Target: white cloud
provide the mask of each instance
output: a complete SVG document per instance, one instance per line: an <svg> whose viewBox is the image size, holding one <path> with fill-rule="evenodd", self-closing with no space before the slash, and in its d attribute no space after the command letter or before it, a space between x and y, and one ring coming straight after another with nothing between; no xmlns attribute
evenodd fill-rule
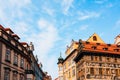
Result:
<svg viewBox="0 0 120 80"><path fill-rule="evenodd" d="M31 0L19 0L21 1L15 0L7 0L10 4L12 7L19 7L20 8L27 5L31 3Z"/></svg>
<svg viewBox="0 0 120 80"><path fill-rule="evenodd" d="M92 18L96 18L100 16L100 13L92 12L84 11L86 12L78 12L79 18L77 19L82 20L86 20Z"/></svg>
<svg viewBox="0 0 120 80"><path fill-rule="evenodd" d="M108 0L95 0L95 3L100 4L102 4Z"/></svg>
<svg viewBox="0 0 120 80"><path fill-rule="evenodd" d="M114 28L115 29L116 29L120 28L120 20L119 20L117 21L116 22Z"/></svg>
<svg viewBox="0 0 120 80"><path fill-rule="evenodd" d="M88 27L88 25L82 25L80 28L80 30L86 30Z"/></svg>
<svg viewBox="0 0 120 80"><path fill-rule="evenodd" d="M74 0L62 0L62 9L64 14L67 14L70 7L71 7Z"/></svg>
<svg viewBox="0 0 120 80"><path fill-rule="evenodd" d="M55 57L53 60L54 54L53 57L49 57L50 52L51 50L54 46L58 38L58 33L57 29L52 21L50 21L43 19L39 19L38 22L36 22L37 20L34 20L35 17L33 17L36 13L31 14L33 15L32 17L30 13L34 11L30 9L30 6L34 7L32 3L31 4L31 0L19 0L21 1L15 0L0 0L0 20L1 24L5 25L6 27L10 27L13 31L14 32L23 40L29 43L30 42L32 41L34 45L35 49L34 54L36 55L37 53L39 60L39 61L43 63L43 67L50 75L51 73L54 78L53 72L51 71L53 71L57 74L56 70L52 69L55 65L56 67ZM54 10L50 8L49 9L45 8L44 10L50 15L52 15L54 14ZM48 68L48 64L49 60L52 65L49 67ZM38 8L37 8L38 11L40 9ZM38 19L38 17L36 18ZM36 8L36 5L35 7ZM31 25L32 24L34 25Z"/></svg>
<svg viewBox="0 0 120 80"><path fill-rule="evenodd" d="M26 33L29 32L31 27L29 27L29 25L27 23L23 22L18 22L16 23L12 26L11 27L14 31L16 35L17 33L19 37L21 37L25 38L27 35ZM22 38L22 40L23 40L23 39ZM25 40L26 39L24 39L24 40Z"/></svg>
<svg viewBox="0 0 120 80"><path fill-rule="evenodd" d="M57 39L58 35L57 30L54 25L55 24L51 24L53 23L46 21L48 20L40 19L38 22L39 27L42 32L39 33L38 37L40 38L40 42L39 43L41 47L41 51L43 51L40 53L44 54L48 53L51 48L53 47L54 43ZM46 44L46 45L45 46L45 44Z"/></svg>
<svg viewBox="0 0 120 80"><path fill-rule="evenodd" d="M43 8L43 9L48 15L53 16L54 16L55 11L54 10L54 9L46 7L45 5Z"/></svg>
<svg viewBox="0 0 120 80"><path fill-rule="evenodd" d="M35 48L34 55L37 55L39 60L39 63L40 61L43 65L43 70L47 71L48 73L48 74L52 75L52 77L58 76L57 75L57 71L56 58L54 54L53 56L54 52L53 54L49 52L53 49L53 48L55 45L56 41L57 41L59 36L58 35L58 31L53 22L49 21L45 19L39 19L37 23L38 23L38 31L40 32L35 33L37 32L33 32L28 35L27 35L25 40L28 42L31 42L32 41L34 45ZM26 27L21 29L23 29L23 31L26 31ZM22 24L26 26L24 23L20 23ZM56 69L51 69L54 67ZM30 29L27 30L27 31L29 30L30 32ZM16 30L18 29L17 27ZM48 66L49 64L49 68Z"/></svg>
<svg viewBox="0 0 120 80"><path fill-rule="evenodd" d="M10 25L14 23L12 22L18 22L14 19L23 19L24 16L26 16L26 14L22 9L24 8L29 9L29 7L27 7L31 2L31 0L19 0L21 1L15 0L3 0L5 1L0 0L0 20L2 23L3 24Z"/></svg>

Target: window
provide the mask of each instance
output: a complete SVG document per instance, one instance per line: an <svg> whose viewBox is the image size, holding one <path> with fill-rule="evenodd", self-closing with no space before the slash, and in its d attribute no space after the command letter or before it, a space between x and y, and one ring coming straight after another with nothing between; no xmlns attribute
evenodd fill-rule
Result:
<svg viewBox="0 0 120 80"><path fill-rule="evenodd" d="M71 60L69 60L68 63L69 67L71 64Z"/></svg>
<svg viewBox="0 0 120 80"><path fill-rule="evenodd" d="M24 59L25 58L21 57L20 67L23 68L24 68Z"/></svg>
<svg viewBox="0 0 120 80"><path fill-rule="evenodd" d="M71 74L69 69L68 73L69 75L69 79L71 76Z"/></svg>
<svg viewBox="0 0 120 80"><path fill-rule="evenodd" d="M106 59L109 63L110 60L110 57L106 57Z"/></svg>
<svg viewBox="0 0 120 80"><path fill-rule="evenodd" d="M63 69L61 65L59 68L59 71L63 71L61 70Z"/></svg>
<svg viewBox="0 0 120 80"><path fill-rule="evenodd" d="M9 62L10 62L11 52L12 51L8 48L6 49L5 60Z"/></svg>
<svg viewBox="0 0 120 80"><path fill-rule="evenodd" d="M72 76L75 76L75 69L73 67L72 72Z"/></svg>
<svg viewBox="0 0 120 80"><path fill-rule="evenodd" d="M108 48L103 48L103 50L108 50Z"/></svg>
<svg viewBox="0 0 120 80"><path fill-rule="evenodd" d="M14 53L14 65L18 65L18 54L16 53Z"/></svg>
<svg viewBox="0 0 120 80"><path fill-rule="evenodd" d="M106 74L110 74L110 70L108 69L106 69Z"/></svg>
<svg viewBox="0 0 120 80"><path fill-rule="evenodd" d="M90 74L93 75L94 75L94 68L90 68Z"/></svg>
<svg viewBox="0 0 120 80"><path fill-rule="evenodd" d="M115 71L116 71L116 75L120 74L119 73L117 68Z"/></svg>
<svg viewBox="0 0 120 80"><path fill-rule="evenodd" d="M64 69L66 69L66 64L64 64Z"/></svg>
<svg viewBox="0 0 120 80"><path fill-rule="evenodd" d="M115 62L117 62L117 58L115 58Z"/></svg>
<svg viewBox="0 0 120 80"><path fill-rule="evenodd" d="M5 69L4 74L4 80L10 80L10 70L9 69Z"/></svg>
<svg viewBox="0 0 120 80"><path fill-rule="evenodd" d="M99 74L102 75L102 68L99 68Z"/></svg>
<svg viewBox="0 0 120 80"><path fill-rule="evenodd" d="M15 70L13 73L13 80L17 80L18 79L17 76L17 72Z"/></svg>
<svg viewBox="0 0 120 80"><path fill-rule="evenodd" d="M95 36L93 36L93 41L97 41L97 37Z"/></svg>
<svg viewBox="0 0 120 80"><path fill-rule="evenodd" d="M27 80L33 80L31 78L27 78Z"/></svg>
<svg viewBox="0 0 120 80"><path fill-rule="evenodd" d="M27 65L26 70L30 69L29 68L27 63Z"/></svg>
<svg viewBox="0 0 120 80"><path fill-rule="evenodd" d="M20 76L20 80L24 80L24 76L21 74Z"/></svg>
<svg viewBox="0 0 120 80"><path fill-rule="evenodd" d="M98 57L96 55L95 57L95 61L98 61Z"/></svg>
<svg viewBox="0 0 120 80"><path fill-rule="evenodd" d="M102 56L99 56L99 60L102 61Z"/></svg>
<svg viewBox="0 0 120 80"><path fill-rule="evenodd" d="M91 54L91 60L93 60L93 56Z"/></svg>
<svg viewBox="0 0 120 80"><path fill-rule="evenodd" d="M97 47L95 46L90 47L95 50Z"/></svg>

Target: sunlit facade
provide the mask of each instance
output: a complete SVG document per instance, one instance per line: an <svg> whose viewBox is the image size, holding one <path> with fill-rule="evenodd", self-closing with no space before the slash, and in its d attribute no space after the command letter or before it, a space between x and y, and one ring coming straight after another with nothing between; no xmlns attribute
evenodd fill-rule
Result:
<svg viewBox="0 0 120 80"><path fill-rule="evenodd" d="M75 59L76 64L76 68L77 78L76 80L120 80L120 46L115 44L111 44L101 43L98 41L97 41L99 37L94 35L90 38L94 40L90 42L91 41L84 41L80 40L79 42L78 53Z"/></svg>
<svg viewBox="0 0 120 80"><path fill-rule="evenodd" d="M59 74L59 80L76 80L76 65L74 61L74 59L77 54L77 52L78 42L77 42L73 40L72 41L72 42L69 48L67 45L67 49L65 53L66 54L66 58L60 62L59 58L60 59L59 57L58 62L59 60L58 64L59 72L58 70Z"/></svg>

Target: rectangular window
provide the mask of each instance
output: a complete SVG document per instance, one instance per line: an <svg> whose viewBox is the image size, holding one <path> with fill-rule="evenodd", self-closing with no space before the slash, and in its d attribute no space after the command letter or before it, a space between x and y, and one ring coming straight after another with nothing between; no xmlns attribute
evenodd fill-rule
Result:
<svg viewBox="0 0 120 80"><path fill-rule="evenodd" d="M18 79L17 76L17 72L13 72L13 80L17 80Z"/></svg>
<svg viewBox="0 0 120 80"><path fill-rule="evenodd" d="M114 61L117 62L117 58L116 57Z"/></svg>
<svg viewBox="0 0 120 80"><path fill-rule="evenodd" d="M99 74L102 75L102 68L99 68Z"/></svg>
<svg viewBox="0 0 120 80"><path fill-rule="evenodd" d="M72 69L72 76L75 76L75 69Z"/></svg>
<svg viewBox="0 0 120 80"><path fill-rule="evenodd" d="M59 68L59 71L62 71L63 69L63 67L61 65Z"/></svg>
<svg viewBox="0 0 120 80"><path fill-rule="evenodd" d="M31 78L27 78L27 80L33 80Z"/></svg>
<svg viewBox="0 0 120 80"><path fill-rule="evenodd" d="M20 80L24 80L24 76L22 75L20 75Z"/></svg>
<svg viewBox="0 0 120 80"><path fill-rule="evenodd" d="M99 56L99 60L102 61L102 56Z"/></svg>
<svg viewBox="0 0 120 80"><path fill-rule="evenodd" d="M98 61L98 57L97 56L93 57L96 59L93 60Z"/></svg>
<svg viewBox="0 0 120 80"><path fill-rule="evenodd" d="M93 60L93 55L91 55L91 60Z"/></svg>
<svg viewBox="0 0 120 80"><path fill-rule="evenodd" d="M116 75L119 75L118 69L116 69Z"/></svg>
<svg viewBox="0 0 120 80"><path fill-rule="evenodd" d="M25 58L21 57L20 67L23 68L24 68L24 59Z"/></svg>
<svg viewBox="0 0 120 80"><path fill-rule="evenodd" d="M14 65L18 65L18 54L16 53L14 53Z"/></svg>
<svg viewBox="0 0 120 80"><path fill-rule="evenodd" d="M70 69L68 72L68 76L70 79L71 76Z"/></svg>
<svg viewBox="0 0 120 80"><path fill-rule="evenodd" d="M4 76L4 80L10 80L10 70L6 69L5 68Z"/></svg>
<svg viewBox="0 0 120 80"><path fill-rule="evenodd" d="M94 75L94 68L90 68L90 74L93 75Z"/></svg>
<svg viewBox="0 0 120 80"><path fill-rule="evenodd" d="M11 52L12 51L8 48L6 49L5 60L10 62Z"/></svg>
<svg viewBox="0 0 120 80"><path fill-rule="evenodd" d="M110 74L110 69L106 69L106 74L110 75L108 74Z"/></svg>
<svg viewBox="0 0 120 80"><path fill-rule="evenodd" d="M106 57L106 59L109 63L110 61L110 57Z"/></svg>

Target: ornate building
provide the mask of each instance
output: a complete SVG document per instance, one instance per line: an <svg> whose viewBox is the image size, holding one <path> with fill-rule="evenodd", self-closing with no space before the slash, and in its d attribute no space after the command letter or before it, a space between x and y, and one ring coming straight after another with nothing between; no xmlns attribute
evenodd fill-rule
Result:
<svg viewBox="0 0 120 80"><path fill-rule="evenodd" d="M25 42L19 42L19 36L14 33L10 28L4 28L4 27L0 25L0 80L43 80L43 79L45 75L38 63L33 54L33 52L34 48L32 44L29 45Z"/></svg>
<svg viewBox="0 0 120 80"><path fill-rule="evenodd" d="M75 80L120 80L120 46L115 44L107 44L102 41L99 37L98 35L94 34L94 35L90 37L91 38L87 40L89 41L85 41L79 40L78 53L74 60L75 60L76 64L77 74L77 79Z"/></svg>
<svg viewBox="0 0 120 80"><path fill-rule="evenodd" d="M65 53L66 54L66 58L64 59L60 56L58 60L58 66L59 70L58 73L59 71L59 75L58 79L61 80L76 80L76 65L74 61L74 59L77 54L77 52L78 42L77 42L73 40L72 41L72 42L69 48L67 45L67 49Z"/></svg>
<svg viewBox="0 0 120 80"><path fill-rule="evenodd" d="M115 44L106 44L95 32L93 35L89 37L89 39L85 41L79 40L78 42L74 41L73 40L70 47L67 47L67 49L65 53L66 54L66 58L64 59L60 56L59 60L58 58L58 63L59 73L58 80L120 80L120 44L120 35L118 35L115 39Z"/></svg>

